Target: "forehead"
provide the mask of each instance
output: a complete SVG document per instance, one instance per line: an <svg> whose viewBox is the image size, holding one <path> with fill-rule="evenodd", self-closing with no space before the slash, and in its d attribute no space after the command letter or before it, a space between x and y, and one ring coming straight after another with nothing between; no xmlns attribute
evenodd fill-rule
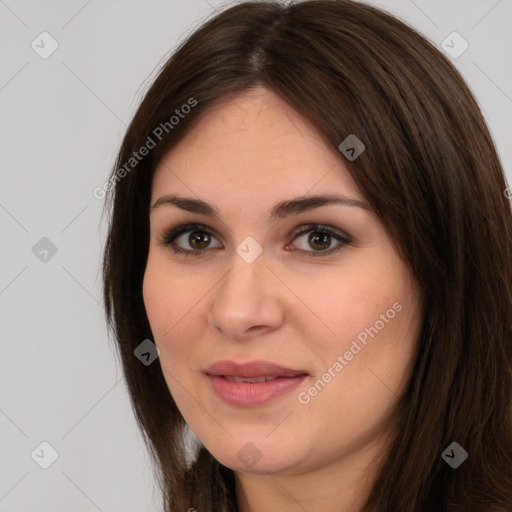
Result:
<svg viewBox="0 0 512 512"><path fill-rule="evenodd" d="M328 146L312 124L278 96L267 89L258 88L237 97L220 102L206 112L185 137L165 155L157 167L153 180L153 200L158 194L176 192L206 196L217 195L220 202L228 200L234 191L245 197L279 197L338 191L356 198L362 198L337 149Z"/></svg>

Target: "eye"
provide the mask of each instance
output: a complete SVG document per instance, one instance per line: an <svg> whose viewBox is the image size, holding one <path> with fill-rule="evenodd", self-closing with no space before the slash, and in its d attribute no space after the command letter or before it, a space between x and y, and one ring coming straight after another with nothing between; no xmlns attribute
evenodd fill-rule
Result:
<svg viewBox="0 0 512 512"><path fill-rule="evenodd" d="M198 256L204 255L208 249L214 248L209 246L213 237L215 239L208 227L202 224L188 224L186 225L181 225L164 232L158 243L165 246L170 246L173 251L178 254ZM299 251L313 257L329 255L352 242L348 236L327 226L316 224L310 224L301 228L301 231L297 232L293 235L293 242L309 234L305 244L314 250L312 251L306 248ZM191 249L184 248L176 244L181 240L181 243L188 244ZM329 248L333 240L340 242L333 248Z"/></svg>
<svg viewBox="0 0 512 512"><path fill-rule="evenodd" d="M353 241L348 236L337 231L327 226L316 224L310 224L310 225L303 227L302 230L294 235L294 242L300 238L305 238L305 247L307 248L301 249L303 252L308 253L307 256L315 257L320 256L327 256L339 250L344 246L349 244ZM339 242L336 246L330 248L333 239ZM313 251L308 250L308 247L313 248ZM303 235L309 234L307 238Z"/></svg>
<svg viewBox="0 0 512 512"><path fill-rule="evenodd" d="M199 256L203 254L207 249L212 237L212 234L207 226L200 224L189 224L185 225L180 225L165 232L159 242L161 244L166 246L169 245L174 252L179 254ZM182 243L188 243L192 250L186 249L176 246L176 241L178 241L183 238Z"/></svg>

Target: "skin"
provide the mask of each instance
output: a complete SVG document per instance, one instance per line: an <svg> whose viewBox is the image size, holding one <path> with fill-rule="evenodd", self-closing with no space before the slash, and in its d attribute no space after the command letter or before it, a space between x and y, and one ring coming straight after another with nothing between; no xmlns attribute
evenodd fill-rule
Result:
<svg viewBox="0 0 512 512"><path fill-rule="evenodd" d="M359 511L369 490L383 449L390 440L392 412L410 377L421 323L421 291L376 215L370 210L344 205L328 205L269 222L268 213L277 202L302 196L335 193L365 202L336 148L328 147L314 127L274 93L260 87L218 104L166 155L155 170L151 203L169 193L205 200L221 211L221 220L165 204L150 211L151 240L143 287L145 305L168 388L191 430L217 460L235 471L239 506L242 512L277 510L319 512ZM227 404L215 394L204 370L221 358L243 362L262 359L310 374L301 386L266 405L248 408ZM190 230L174 241L181 248L204 253L199 257L179 255L158 242L168 228L194 221L207 225L211 234L204 246L190 241ZM382 318L395 302L403 307L366 343L340 371L332 370L333 364L348 351L359 334ZM299 227L317 222L349 235L352 243L342 244L333 237L322 245L307 242L314 229L294 239ZM236 247L249 235L263 248L263 253L250 264L237 254ZM250 467L236 456L248 441L256 447L262 458ZM297 396L303 394L331 368L331 380L305 404ZM340 250L310 258L308 254L328 251L336 247Z"/></svg>

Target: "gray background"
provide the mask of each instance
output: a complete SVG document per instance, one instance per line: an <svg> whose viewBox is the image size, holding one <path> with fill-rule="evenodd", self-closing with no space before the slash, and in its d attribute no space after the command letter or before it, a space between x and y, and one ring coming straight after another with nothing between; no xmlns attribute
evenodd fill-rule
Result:
<svg viewBox="0 0 512 512"><path fill-rule="evenodd" d="M0 225L2 241L0 284L1 331L0 391L0 512L161 511L148 455L134 421L120 366L106 333L101 300L100 258L106 232L105 219L100 220L103 202L93 197L92 190L105 182L124 130L155 73L180 40L223 4L214 0L130 1L71 0L36 1L0 0L0 173ZM512 0L437 1L400 0L376 2L415 27L438 45L455 30L470 44L466 52L453 61L465 77L482 107L510 180L511 165L512 77L511 61L512 37ZM49 48L49 41L41 43L38 35L47 30L60 46L45 60L31 48L32 41ZM46 236L58 250L43 263L32 248ZM45 440L58 452L58 459L45 470L34 460L50 462L50 449L38 446Z"/></svg>

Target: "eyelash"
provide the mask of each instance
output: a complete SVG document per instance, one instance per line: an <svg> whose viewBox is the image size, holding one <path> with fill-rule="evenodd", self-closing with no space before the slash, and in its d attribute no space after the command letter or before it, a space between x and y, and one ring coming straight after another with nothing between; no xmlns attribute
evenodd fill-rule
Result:
<svg viewBox="0 0 512 512"><path fill-rule="evenodd" d="M189 255L197 257L203 256L209 249L197 250L189 250L176 247L173 243L176 238L184 233L195 231L207 233L214 236L209 230L208 226L202 224L195 223L191 224L186 224L171 228L164 232L158 242L159 245L170 246L174 253L189 256ZM322 224L310 224L303 227L302 231L296 232L293 236L293 241L300 236L310 232L317 232L327 234L334 238L338 241L342 243L335 247L325 251L300 251L306 253L308 257L321 257L329 255L341 249L352 242L348 237L341 234Z"/></svg>

